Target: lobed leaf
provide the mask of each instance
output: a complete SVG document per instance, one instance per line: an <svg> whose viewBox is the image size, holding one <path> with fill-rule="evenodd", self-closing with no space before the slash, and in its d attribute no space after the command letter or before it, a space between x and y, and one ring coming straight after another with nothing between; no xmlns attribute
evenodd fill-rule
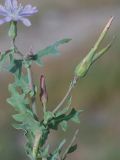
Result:
<svg viewBox="0 0 120 160"><path fill-rule="evenodd" d="M58 47L63 44L67 43L72 39L63 39L59 41L58 41L55 43L49 46L44 49L39 51L34 55L31 56L31 59L35 61L37 64L42 65L42 61L41 60L44 56L51 55L58 55L59 52Z"/></svg>

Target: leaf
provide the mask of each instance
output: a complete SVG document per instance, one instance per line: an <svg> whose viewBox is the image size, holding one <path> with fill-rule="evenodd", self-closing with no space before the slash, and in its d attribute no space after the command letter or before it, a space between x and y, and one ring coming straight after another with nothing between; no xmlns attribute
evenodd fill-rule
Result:
<svg viewBox="0 0 120 160"><path fill-rule="evenodd" d="M22 70L22 60L13 60L13 62L11 62L11 64L6 68L7 70L15 75L15 77L20 79Z"/></svg>
<svg viewBox="0 0 120 160"><path fill-rule="evenodd" d="M68 149L68 150L64 157L61 159L64 160L67 158L67 155L72 153L77 150L77 144L76 144L72 146Z"/></svg>
<svg viewBox="0 0 120 160"><path fill-rule="evenodd" d="M19 94L16 89L16 86L13 84L9 84L9 88L8 88L11 93L12 96L11 97L7 99L7 102L11 105L18 111L20 111L24 113L25 112L26 112L28 104L30 103L28 98L26 98L24 94Z"/></svg>
<svg viewBox="0 0 120 160"><path fill-rule="evenodd" d="M27 112L23 114L24 113L20 114L13 115L13 118L18 122L22 122L17 125L19 126L15 125L13 125L17 127L17 129L21 129L29 131L27 130L29 130L33 132L34 133L36 132L34 131L40 130L40 127L39 122L34 119L33 114L33 113L29 111L30 112Z"/></svg>
<svg viewBox="0 0 120 160"><path fill-rule="evenodd" d="M24 113L22 114L16 114L12 116L16 121L21 122L25 121L26 117L25 118L26 114Z"/></svg>
<svg viewBox="0 0 120 160"><path fill-rule="evenodd" d="M27 97L26 99L24 94L21 95L16 93L17 94L15 94L11 97L7 99L7 102L14 107L16 111L26 112L25 111L27 110L27 106L29 103L29 101Z"/></svg>
<svg viewBox="0 0 120 160"><path fill-rule="evenodd" d="M77 144L74 144L76 145L71 146L68 151L67 153L69 154L73 152L77 149Z"/></svg>
<svg viewBox="0 0 120 160"><path fill-rule="evenodd" d="M14 83L14 86L17 87L18 87L22 90L25 95L26 95L31 91L28 84L28 80L27 77L22 75L19 80L17 77Z"/></svg>
<svg viewBox="0 0 120 160"><path fill-rule="evenodd" d="M58 159L60 156L60 154L64 145L66 142L65 138L59 145L53 153L49 156L48 160L58 160Z"/></svg>
<svg viewBox="0 0 120 160"><path fill-rule="evenodd" d="M44 146L44 147L40 149L40 157L41 157L44 158L42 157L47 158L49 154L49 151L50 145L46 145L48 146Z"/></svg>
<svg viewBox="0 0 120 160"><path fill-rule="evenodd" d="M13 115L13 118L17 121L21 123L13 126L18 129L22 129L27 131L29 130L33 133L35 133L36 130L40 130L40 123L35 119L33 114L31 110L29 109L31 108L28 108L30 102L29 102L28 98L26 98L24 94L19 94L16 89L16 86L14 84L10 84L9 86L9 90L11 93L11 97L7 99L7 102L15 108L15 110L19 112L19 114Z"/></svg>
<svg viewBox="0 0 120 160"><path fill-rule="evenodd" d="M7 59L8 57L6 52L2 52L4 53L1 53L0 58L0 71L5 70L5 66L7 65Z"/></svg>
<svg viewBox="0 0 120 160"><path fill-rule="evenodd" d="M73 144L75 141L79 132L78 128L75 132L71 141L67 148L66 147L65 151L62 156L62 160L65 160L68 154L73 152L77 149L77 145L73 145Z"/></svg>
<svg viewBox="0 0 120 160"><path fill-rule="evenodd" d="M59 52L58 47L63 44L67 43L72 39L63 39L59 41L58 41L55 43L49 46L44 49L39 51L34 55L30 58L35 61L37 64L41 65L42 64L41 59L43 57L49 55L57 55Z"/></svg>
<svg viewBox="0 0 120 160"><path fill-rule="evenodd" d="M67 122L66 121L62 121L60 124L61 127L63 131L66 131L68 127Z"/></svg>
<svg viewBox="0 0 120 160"><path fill-rule="evenodd" d="M69 114L63 114L59 116L54 117L54 118L49 121L48 122L48 126L49 128L57 130L59 124L64 121L68 122L69 120L76 121L74 119L77 115L78 113L79 115L79 111L77 111L73 108Z"/></svg>
<svg viewBox="0 0 120 160"><path fill-rule="evenodd" d="M82 110L78 111L77 111L75 115L71 118L72 121L76 123L80 123L80 116L79 118L81 111Z"/></svg>
<svg viewBox="0 0 120 160"><path fill-rule="evenodd" d="M47 122L53 118L54 116L54 114L52 112L48 111L44 113L44 123L47 124Z"/></svg>

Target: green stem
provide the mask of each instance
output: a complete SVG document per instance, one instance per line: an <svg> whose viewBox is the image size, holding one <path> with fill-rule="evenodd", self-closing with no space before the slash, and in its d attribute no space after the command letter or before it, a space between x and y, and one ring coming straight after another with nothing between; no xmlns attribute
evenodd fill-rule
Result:
<svg viewBox="0 0 120 160"><path fill-rule="evenodd" d="M41 139L41 134L38 132L36 132L35 141L34 142L32 154L33 158L33 160L37 160L37 155L39 147L40 137ZM42 160L42 158L40 159Z"/></svg>
<svg viewBox="0 0 120 160"><path fill-rule="evenodd" d="M70 148L70 146L71 148L76 139L79 132L79 130L78 128L75 132L73 137L70 143L64 153L63 152L62 160L64 160L66 157Z"/></svg>
<svg viewBox="0 0 120 160"><path fill-rule="evenodd" d="M27 69L28 76L29 84L30 89L34 92L34 86L32 77L31 66L28 66ZM32 100L32 109L35 116L37 116L36 106L35 101L35 96L33 96L31 100Z"/></svg>
<svg viewBox="0 0 120 160"><path fill-rule="evenodd" d="M41 134L38 132L35 133L35 138L33 146L32 157L33 155L33 160L37 160L37 156L39 147L40 137L41 139ZM29 86L32 91L34 92L34 86L32 76L31 68L30 64L27 68L28 78L29 82ZM35 96L33 96L31 100L32 100L32 110L35 116L37 117L36 105L35 100Z"/></svg>
<svg viewBox="0 0 120 160"><path fill-rule="evenodd" d="M53 113L55 113L62 107L66 100L68 98L76 84L77 80L77 77L75 76L69 87L69 88L66 94L62 100L58 105L53 111Z"/></svg>

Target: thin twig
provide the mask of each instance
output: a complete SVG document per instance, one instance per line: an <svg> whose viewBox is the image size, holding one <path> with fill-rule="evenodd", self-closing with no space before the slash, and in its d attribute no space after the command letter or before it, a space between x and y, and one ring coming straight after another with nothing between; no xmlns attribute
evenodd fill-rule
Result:
<svg viewBox="0 0 120 160"><path fill-rule="evenodd" d="M75 132L73 137L69 145L63 154L62 159L63 160L65 159L70 148L72 146L76 139L79 132L79 129L77 129L76 132Z"/></svg>
<svg viewBox="0 0 120 160"><path fill-rule="evenodd" d="M65 96L55 109L54 108L53 113L55 113L62 107L66 100L70 95L72 91L75 86L77 81L77 77L75 76L69 87L69 88Z"/></svg>

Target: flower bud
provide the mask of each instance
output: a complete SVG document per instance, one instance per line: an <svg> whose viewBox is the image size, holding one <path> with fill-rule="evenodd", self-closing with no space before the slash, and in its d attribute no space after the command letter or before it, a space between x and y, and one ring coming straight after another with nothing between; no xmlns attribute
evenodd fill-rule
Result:
<svg viewBox="0 0 120 160"><path fill-rule="evenodd" d="M80 78L84 77L87 73L92 63L92 57L94 56L88 55L87 55L80 64L78 64L75 70L75 75Z"/></svg>
<svg viewBox="0 0 120 160"><path fill-rule="evenodd" d="M46 88L45 79L44 75L41 75L40 80L40 99L43 105L44 106L45 106L48 100L48 96Z"/></svg>
<svg viewBox="0 0 120 160"><path fill-rule="evenodd" d="M106 25L103 30L99 37L94 46L90 51L86 57L84 58L82 62L78 64L75 70L75 76L78 78L83 78L87 73L91 65L99 58L105 53L108 51L112 44L112 42L111 42L105 47L99 51L96 51L100 48L99 47L107 33L113 20L113 17L111 17Z"/></svg>

